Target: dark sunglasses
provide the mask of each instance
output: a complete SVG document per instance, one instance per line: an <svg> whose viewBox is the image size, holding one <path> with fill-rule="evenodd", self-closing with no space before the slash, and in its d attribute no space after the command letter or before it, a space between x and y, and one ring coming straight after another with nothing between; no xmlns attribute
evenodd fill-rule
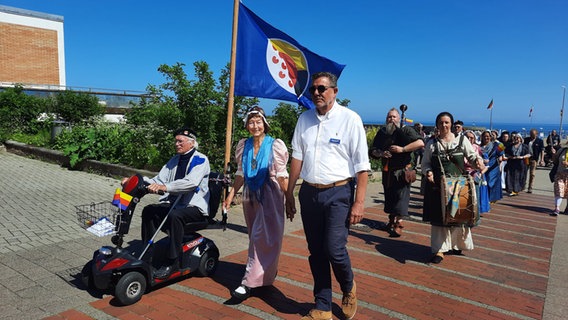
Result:
<svg viewBox="0 0 568 320"><path fill-rule="evenodd" d="M326 91L326 90L330 88L334 88L334 86L328 86L321 85L317 86L313 86L309 87L309 92L312 94L314 94L317 88L318 93L321 94Z"/></svg>

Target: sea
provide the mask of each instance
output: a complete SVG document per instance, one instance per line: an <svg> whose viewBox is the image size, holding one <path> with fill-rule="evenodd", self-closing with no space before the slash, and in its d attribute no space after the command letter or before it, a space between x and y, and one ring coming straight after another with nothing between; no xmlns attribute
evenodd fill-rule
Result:
<svg viewBox="0 0 568 320"><path fill-rule="evenodd" d="M510 133L515 132L520 133L523 137L528 136L531 129L535 129L539 132L539 136L544 139L549 135L552 130L556 130L557 133L561 134L562 138L567 138L568 134L568 123L561 126L558 124L520 123L516 123L496 122L492 123L486 122L464 122L465 131L469 129L476 131L481 131L493 129L498 131L500 133L503 131L507 131ZM434 123L421 122L426 129L434 127ZM385 123L369 122L364 124L375 125L381 125ZM412 125L412 123L407 123L407 125Z"/></svg>

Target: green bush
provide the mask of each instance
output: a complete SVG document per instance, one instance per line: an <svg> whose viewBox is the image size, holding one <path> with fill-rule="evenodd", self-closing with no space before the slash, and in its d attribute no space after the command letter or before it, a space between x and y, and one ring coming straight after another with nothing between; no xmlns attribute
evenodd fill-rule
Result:
<svg viewBox="0 0 568 320"><path fill-rule="evenodd" d="M98 117L102 116L105 111L105 107L99 103L98 97L86 93L76 92L67 90L65 91L59 92L49 99L51 112L56 114L59 118L72 124L83 122L91 122Z"/></svg>
<svg viewBox="0 0 568 320"><path fill-rule="evenodd" d="M26 144L35 146L40 147L51 147L51 133L50 124L45 126L36 133L34 134L29 134L21 132L17 132L9 134L9 139L21 142Z"/></svg>
<svg viewBox="0 0 568 320"><path fill-rule="evenodd" d="M164 134L164 128L135 127L122 123L112 123L99 121L92 124L75 125L71 130L64 130L56 139L55 148L61 151L70 158L70 167L74 167L83 160L92 159L109 163L122 164L142 169L157 170L171 157L174 152L171 136Z"/></svg>
<svg viewBox="0 0 568 320"><path fill-rule="evenodd" d="M38 120L41 114L46 111L46 104L45 100L34 96L27 95L22 86L16 86L13 88L7 88L0 91L0 136L3 141L7 140L11 134L16 133L37 134L43 127L42 122Z"/></svg>
<svg viewBox="0 0 568 320"><path fill-rule="evenodd" d="M379 130L381 126L372 126L374 127L367 128L366 133L367 142L369 149L372 147L373 142L374 138ZM372 170L377 171L381 171L382 169L382 165L380 160L376 159L370 158L371 168Z"/></svg>

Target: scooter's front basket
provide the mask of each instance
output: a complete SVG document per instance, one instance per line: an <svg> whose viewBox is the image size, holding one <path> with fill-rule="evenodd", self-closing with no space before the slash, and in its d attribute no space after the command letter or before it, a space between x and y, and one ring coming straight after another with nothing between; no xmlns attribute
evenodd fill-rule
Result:
<svg viewBox="0 0 568 320"><path fill-rule="evenodd" d="M80 226L90 232L98 236L102 236L114 234L115 230L115 222L118 215L120 215L120 211L108 201L87 204L75 206L76 210L77 219Z"/></svg>

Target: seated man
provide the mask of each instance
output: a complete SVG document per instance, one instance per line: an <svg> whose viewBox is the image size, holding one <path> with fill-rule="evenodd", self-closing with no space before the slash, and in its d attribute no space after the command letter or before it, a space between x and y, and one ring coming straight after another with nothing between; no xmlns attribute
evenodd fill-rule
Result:
<svg viewBox="0 0 568 320"><path fill-rule="evenodd" d="M185 223L207 221L209 196L208 181L210 170L210 166L208 158L197 150L197 143L195 133L187 128L181 128L174 133L176 155L169 160L161 169L157 176L150 178L144 177L145 182L149 183L148 190L152 193L158 193L162 191L166 193L160 198L160 203L146 206L142 213L142 240L146 243L150 240L169 211L178 195L182 196L170 214L164 226L169 232L170 241L167 256L167 261L155 272L154 277L161 279L168 278L171 273L179 268L179 257L182 245ZM150 258L153 252L148 252Z"/></svg>

